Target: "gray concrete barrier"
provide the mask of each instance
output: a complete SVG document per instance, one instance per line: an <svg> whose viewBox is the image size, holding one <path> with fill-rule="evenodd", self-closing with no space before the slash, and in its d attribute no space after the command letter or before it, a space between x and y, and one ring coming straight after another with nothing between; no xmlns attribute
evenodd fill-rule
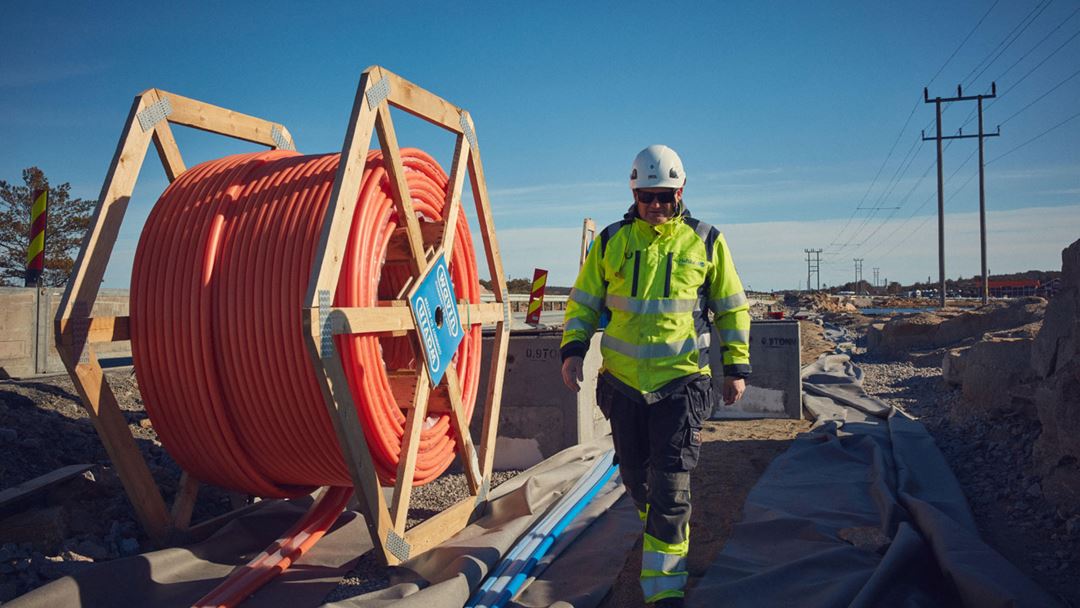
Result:
<svg viewBox="0 0 1080 608"><path fill-rule="evenodd" d="M54 318L64 291L60 288L32 288L0 287L0 377L22 377L64 371L64 366L54 345ZM128 290L114 289L102 289L91 315L96 316L126 316L128 312ZM130 357L130 344L126 342L94 345L99 359Z"/></svg>
<svg viewBox="0 0 1080 608"><path fill-rule="evenodd" d="M802 419L802 399L800 373L800 354L801 344L798 320L758 320L751 323L750 357L753 371L743 398L732 406L724 406L721 399L722 382L722 353L720 348L711 348L711 366L714 371L714 392L717 396L717 403L713 411L713 418L783 418ZM713 344L720 344L715 328L712 338Z"/></svg>
<svg viewBox="0 0 1080 608"><path fill-rule="evenodd" d="M561 331L522 331L511 333L496 452L496 467L500 469L528 467L566 448L610 432L610 426L595 405L596 380L601 362L598 333L594 336L584 363L584 381L578 394L571 393L562 383L559 350ZM799 350L800 349L798 321L753 321L751 332L751 359L754 371L744 398L734 406L724 406L721 399L722 363L720 348L711 349L716 402L712 418L802 418ZM485 395L488 371L486 365L481 371L479 395ZM478 432L483 415L476 413L473 420L474 434ZM484 342L485 359L493 339L486 335ZM714 335L714 343L719 344L719 338Z"/></svg>

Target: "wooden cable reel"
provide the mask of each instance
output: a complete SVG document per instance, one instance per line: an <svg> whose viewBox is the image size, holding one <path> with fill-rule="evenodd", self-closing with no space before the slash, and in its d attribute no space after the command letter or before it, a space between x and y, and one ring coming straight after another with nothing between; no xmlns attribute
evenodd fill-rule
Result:
<svg viewBox="0 0 1080 608"><path fill-rule="evenodd" d="M465 526L486 497L490 482L509 331L507 294L474 127L469 113L378 66L363 71L319 236L302 310L304 340L333 429L373 540L388 563L398 563L441 542ZM393 253L408 270L408 297L435 276L444 252L454 252L455 226L461 213L461 195L465 178L469 177L488 266L495 292L495 303L461 303L454 307L461 324L495 326L490 373L483 398L484 422L478 450L474 447L462 398L462 383L453 366L446 366L441 377L430 376L427 362L405 378L400 373L392 380L413 390L412 404L405 413L401 451L392 498L386 501L349 385L346 363L330 337L363 334L406 336L417 335L417 303L401 297L364 307L333 306L373 130L377 136L397 218L406 218L399 230L400 244ZM135 99L76 266L57 314L57 347L147 534L159 544L199 535L188 525L199 483L185 473L171 511L166 504L135 444L94 353L94 343L130 339L130 317L92 317L90 313L148 146L153 140L171 183L186 171L169 124L183 125L280 149L293 149L286 127L152 88ZM400 108L456 135L456 144L441 222L421 223L417 218L389 108ZM456 440L456 452L466 472L471 497L406 531L406 522L413 476L420 434L429 412L447 415ZM444 395L442 406L428 408L433 393Z"/></svg>

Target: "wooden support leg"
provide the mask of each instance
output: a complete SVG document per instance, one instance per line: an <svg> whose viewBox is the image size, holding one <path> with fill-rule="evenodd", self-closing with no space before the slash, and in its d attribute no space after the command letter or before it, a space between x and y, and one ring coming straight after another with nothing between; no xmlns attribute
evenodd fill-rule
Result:
<svg viewBox="0 0 1080 608"><path fill-rule="evenodd" d="M480 451L481 471L483 479L490 479L493 469L494 458L498 424L501 406L501 399L505 374L505 365L509 342L509 329L503 322L499 322L496 326L487 392Z"/></svg>
<svg viewBox="0 0 1080 608"><path fill-rule="evenodd" d="M79 354L61 345L61 355L92 423L104 446L131 501L137 517L150 538L158 545L164 545L168 539L171 517L164 500L136 444L115 397L90 346L84 345L88 351L87 362L79 363Z"/></svg>
<svg viewBox="0 0 1080 608"><path fill-rule="evenodd" d="M446 370L445 375L451 406L450 422L455 434L457 453L460 459L467 478L471 494L476 495L479 491L485 477L481 473L469 426L469 422L465 415L460 382L454 367L450 365Z"/></svg>
<svg viewBox="0 0 1080 608"><path fill-rule="evenodd" d="M181 476L173 502L171 514L173 528L180 531L187 530L190 526L191 519L201 483L184 471Z"/></svg>
<svg viewBox="0 0 1080 608"><path fill-rule="evenodd" d="M408 411L404 432L395 488L391 508L391 516L394 531L401 536L405 531L417 456L422 428L427 415L427 408L431 385L426 366L422 365L417 376L415 395L412 408Z"/></svg>

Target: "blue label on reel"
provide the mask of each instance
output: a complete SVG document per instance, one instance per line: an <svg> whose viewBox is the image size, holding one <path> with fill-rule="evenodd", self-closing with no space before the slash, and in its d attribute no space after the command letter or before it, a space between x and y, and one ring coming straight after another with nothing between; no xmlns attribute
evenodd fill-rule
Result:
<svg viewBox="0 0 1080 608"><path fill-rule="evenodd" d="M440 256L436 260L409 300L423 349L429 375L433 385L438 385L442 378L448 365L463 337L463 332L455 299L455 292L444 257Z"/></svg>

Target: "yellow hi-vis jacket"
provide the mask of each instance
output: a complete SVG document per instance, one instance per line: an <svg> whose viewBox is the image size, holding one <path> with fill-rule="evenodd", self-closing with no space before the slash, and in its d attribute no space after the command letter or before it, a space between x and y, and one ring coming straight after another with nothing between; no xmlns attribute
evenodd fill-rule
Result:
<svg viewBox="0 0 1080 608"><path fill-rule="evenodd" d="M712 311L722 343L724 375L745 378L750 374L749 347L750 316L748 302L723 235L714 227L684 214L656 227L639 218L629 217L604 229L594 243L570 294L561 346L562 357L583 356L605 308L612 314L601 341L604 370L623 384L640 392L648 403L664 395L656 393L672 381L699 373L710 375L708 352L711 326L706 310Z"/></svg>

